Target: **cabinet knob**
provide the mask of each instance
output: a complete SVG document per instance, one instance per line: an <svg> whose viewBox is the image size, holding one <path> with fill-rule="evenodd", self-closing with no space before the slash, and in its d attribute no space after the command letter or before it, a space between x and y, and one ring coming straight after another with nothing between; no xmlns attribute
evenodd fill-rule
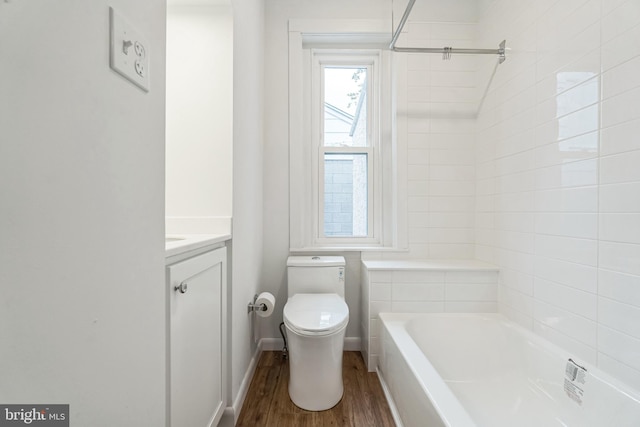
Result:
<svg viewBox="0 0 640 427"><path fill-rule="evenodd" d="M183 282L179 285L174 287L175 292L176 291L179 291L183 294L187 292L188 285L187 282Z"/></svg>

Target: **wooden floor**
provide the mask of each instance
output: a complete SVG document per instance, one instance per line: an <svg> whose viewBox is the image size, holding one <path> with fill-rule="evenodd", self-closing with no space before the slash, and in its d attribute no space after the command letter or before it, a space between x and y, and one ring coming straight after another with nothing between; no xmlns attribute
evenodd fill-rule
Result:
<svg viewBox="0 0 640 427"><path fill-rule="evenodd" d="M291 401L288 394L288 384L289 372L287 360L283 358L281 352L263 352L260 359L237 423L240 427L322 427L331 426L394 427L395 425L376 373L368 373L360 352L344 352L343 365L344 394L342 400L333 408L327 411L313 412L303 410L295 406Z"/></svg>

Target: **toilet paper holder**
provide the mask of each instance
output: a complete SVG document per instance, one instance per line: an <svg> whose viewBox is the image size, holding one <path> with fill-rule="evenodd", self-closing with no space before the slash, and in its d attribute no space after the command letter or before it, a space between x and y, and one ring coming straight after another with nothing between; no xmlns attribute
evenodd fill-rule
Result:
<svg viewBox="0 0 640 427"><path fill-rule="evenodd" d="M254 311L267 311L267 307L266 304L262 303L260 304L256 304L257 299L259 294L255 294L254 297L253 302L248 302L247 312L250 313Z"/></svg>

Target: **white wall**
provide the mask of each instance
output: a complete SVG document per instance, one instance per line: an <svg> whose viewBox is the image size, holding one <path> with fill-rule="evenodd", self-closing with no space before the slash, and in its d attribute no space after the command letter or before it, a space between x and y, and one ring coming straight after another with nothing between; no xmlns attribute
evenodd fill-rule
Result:
<svg viewBox="0 0 640 427"><path fill-rule="evenodd" d="M167 12L167 85L166 200L167 233L210 232L229 232L227 224L227 230L218 228L218 224L232 215L232 169L233 77L233 27L231 6L218 1L200 2L194 5L186 1L170 6Z"/></svg>
<svg viewBox="0 0 640 427"><path fill-rule="evenodd" d="M498 264L502 270L501 310L513 319L635 387L640 388L640 194L640 145L638 137L640 126L640 5L636 0L506 1L483 1L480 25L486 43L507 39L511 51L507 60L499 69L479 121L477 156L477 257Z"/></svg>
<svg viewBox="0 0 640 427"><path fill-rule="evenodd" d="M164 275L164 192L165 2L160 0L122 1L31 1L0 2L0 151L0 282L2 289L0 296L0 401L4 403L70 403L71 425L112 426L165 425L166 327ZM110 4L149 40L151 90L147 94L109 69L109 8Z"/></svg>
<svg viewBox="0 0 640 427"><path fill-rule="evenodd" d="M234 95L233 150L233 213L232 286L228 293L230 297L231 352L229 359L231 363L230 385L231 403L239 411L241 385L246 388L251 378L246 375L257 345L253 335L252 316L247 314L247 304L255 294L264 290L263 263L263 119L264 93L263 67L264 55L264 8L262 0L233 0L234 26L234 68L233 91Z"/></svg>

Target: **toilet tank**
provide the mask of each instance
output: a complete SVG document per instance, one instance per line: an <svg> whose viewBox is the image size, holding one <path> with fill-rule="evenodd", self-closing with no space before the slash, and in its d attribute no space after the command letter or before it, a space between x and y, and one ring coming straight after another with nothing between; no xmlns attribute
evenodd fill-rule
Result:
<svg viewBox="0 0 640 427"><path fill-rule="evenodd" d="M345 268L345 261L344 257L338 256L290 256L287 261L288 281L288 298L299 293L335 293L344 298Z"/></svg>

